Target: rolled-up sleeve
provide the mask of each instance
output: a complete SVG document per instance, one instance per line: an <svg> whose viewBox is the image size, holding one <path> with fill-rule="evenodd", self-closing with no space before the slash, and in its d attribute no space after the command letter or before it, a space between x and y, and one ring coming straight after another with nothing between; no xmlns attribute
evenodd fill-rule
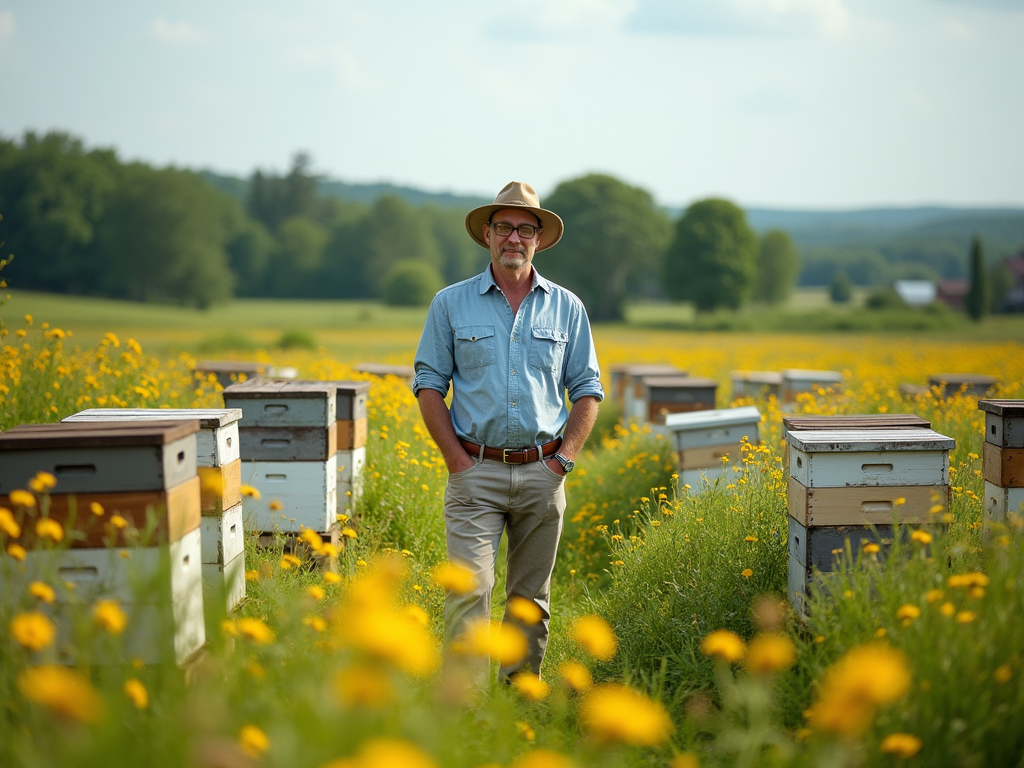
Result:
<svg viewBox="0 0 1024 768"><path fill-rule="evenodd" d="M418 347L414 359L414 377L412 386L414 394L425 388L434 389L443 396L447 395L454 367L454 341L448 316L447 306L442 292L435 296L430 306Z"/></svg>
<svg viewBox="0 0 1024 768"><path fill-rule="evenodd" d="M570 402L574 403L582 397L592 396L600 400L604 400L604 392L600 380L600 371L588 317L583 305L579 302L570 333L569 347L565 369L565 386Z"/></svg>

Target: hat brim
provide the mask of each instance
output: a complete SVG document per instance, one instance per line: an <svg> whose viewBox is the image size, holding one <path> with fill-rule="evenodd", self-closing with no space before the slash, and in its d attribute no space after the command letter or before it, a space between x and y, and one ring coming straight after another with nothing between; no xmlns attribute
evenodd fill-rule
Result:
<svg viewBox="0 0 1024 768"><path fill-rule="evenodd" d="M504 209L519 209L530 212L537 217L542 230L536 250L540 251L551 247L557 243L562 237L564 226L560 217L552 211L543 208L505 203L492 203L471 210L466 216L465 223L467 231L472 239L478 244L485 248L489 247L483 236L483 227L490 221L492 214L496 211Z"/></svg>

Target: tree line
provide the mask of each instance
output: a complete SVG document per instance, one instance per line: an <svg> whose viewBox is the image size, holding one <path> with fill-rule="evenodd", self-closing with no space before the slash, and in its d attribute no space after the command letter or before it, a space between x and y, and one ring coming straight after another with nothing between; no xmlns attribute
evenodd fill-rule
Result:
<svg viewBox="0 0 1024 768"><path fill-rule="evenodd" d="M87 149L79 139L61 132L27 133L19 141L0 138L0 237L15 256L6 277L17 288L207 307L235 296L258 297L383 300L397 304L424 304L440 287L480 272L489 254L470 241L464 230L465 209L433 204L414 205L388 193L367 204L323 194L309 155L299 152L283 176L258 170L231 195L194 171L122 162L112 149ZM564 218L567 232L557 247L537 258L538 270L579 294L595 321L622 320L627 299L656 298L692 302L699 311L738 308L750 302L777 304L785 301L801 272L821 269L818 260L803 262L790 235L778 228L756 235L741 208L724 199L701 200L672 217L644 190L607 175L593 174L563 182L541 202ZM863 285L855 264L843 273Z"/></svg>

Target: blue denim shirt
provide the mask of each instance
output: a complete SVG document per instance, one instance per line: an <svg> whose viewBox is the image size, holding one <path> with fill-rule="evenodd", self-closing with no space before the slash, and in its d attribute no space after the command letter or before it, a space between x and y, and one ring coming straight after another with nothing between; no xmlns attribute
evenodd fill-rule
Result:
<svg viewBox="0 0 1024 768"><path fill-rule="evenodd" d="M450 381L453 389L450 411L456 435L473 442L499 448L518 448L544 444L562 433L568 414L563 393L572 403L584 396L604 397L589 321L583 304L573 293L541 277L534 268L532 288L515 315L493 278L489 264L484 273L441 290L432 301L415 358L414 393L429 387L447 396Z"/></svg>

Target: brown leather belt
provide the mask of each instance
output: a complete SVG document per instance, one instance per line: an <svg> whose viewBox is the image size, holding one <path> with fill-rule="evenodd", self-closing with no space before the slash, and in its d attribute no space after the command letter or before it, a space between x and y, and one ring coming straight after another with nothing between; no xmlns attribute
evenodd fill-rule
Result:
<svg viewBox="0 0 1024 768"><path fill-rule="evenodd" d="M540 446L542 455L538 456L538 451L536 446L518 449L483 447L483 458L510 464L526 464L548 458L556 453L562 442L561 437ZM462 445L469 454L475 457L480 455L481 446L466 440L459 439Z"/></svg>

